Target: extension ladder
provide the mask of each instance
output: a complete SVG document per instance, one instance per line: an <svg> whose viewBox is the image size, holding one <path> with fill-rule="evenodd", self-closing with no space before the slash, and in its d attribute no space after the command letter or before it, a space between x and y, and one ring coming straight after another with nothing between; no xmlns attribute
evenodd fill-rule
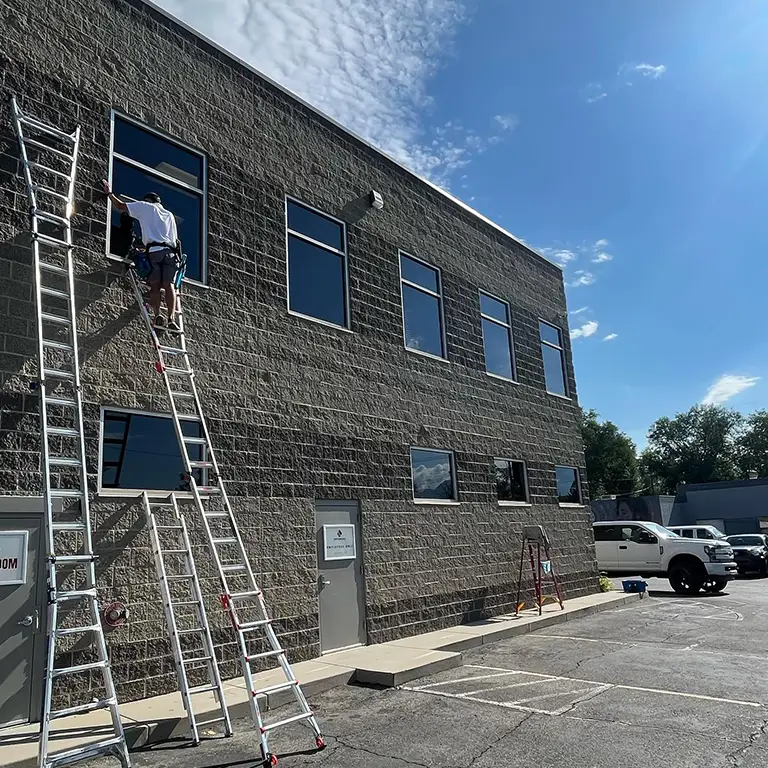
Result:
<svg viewBox="0 0 768 768"><path fill-rule="evenodd" d="M223 723L227 737L233 734L204 604L185 519L181 513L175 494L161 500L150 499L149 494L144 491L143 504L160 586L161 595L183 704L187 714L194 743L200 743L199 727ZM198 721L194 711L193 696L213 692L220 710L219 716L203 721ZM204 670L206 682L190 686L190 677L199 677Z"/></svg>
<svg viewBox="0 0 768 768"><path fill-rule="evenodd" d="M260 735L260 746L264 765L277 765L277 756L269 750L268 742L271 731L287 724L304 721L312 728L318 750L325 746L318 724L275 632L262 592L258 586L218 467L198 393L195 378L187 350L181 301L177 301L177 320L179 331L168 328L156 329L149 314L143 283L129 266L128 276L157 357L154 368L162 375L185 470L185 478L204 527L222 589L221 602L228 615L237 638L241 666L247 690L251 692L250 705L252 720ZM273 722L265 722L260 708L259 697L288 691L292 693L299 710L298 714ZM285 682L260 688L255 687L252 664L267 659L277 660ZM260 648L253 649L261 638Z"/></svg>
<svg viewBox="0 0 768 768"><path fill-rule="evenodd" d="M70 134L23 114L14 98L10 100L27 189L31 224L38 347L38 381L41 440L48 597L47 656L39 749L39 768L62 765L105 754L115 754L125 768L130 766L100 615L89 508L77 335L71 222L80 135L79 127ZM112 736L90 744L58 752L49 752L52 721L63 717L105 709L110 711ZM85 702L54 710L54 681L99 670L103 690L95 700L89 686L73 686ZM57 654L69 650L61 645L75 639L79 651L87 641L94 660L72 666L55 666Z"/></svg>

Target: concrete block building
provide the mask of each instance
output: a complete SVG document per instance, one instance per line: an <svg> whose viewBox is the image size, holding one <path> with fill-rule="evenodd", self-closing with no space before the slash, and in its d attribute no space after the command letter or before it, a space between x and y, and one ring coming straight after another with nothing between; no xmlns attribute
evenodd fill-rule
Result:
<svg viewBox="0 0 768 768"><path fill-rule="evenodd" d="M78 325L95 542L101 602L126 605L129 619L107 636L119 698L127 701L175 689L176 683L138 494L178 490L181 461L151 346L123 273L126 230L101 193L100 179L109 177L116 193L132 199L155 190L176 216L189 264L183 299L187 336L207 417L234 507L281 637L295 661L344 647L385 641L510 611L513 607L522 525L543 524L553 541L554 561L568 598L596 591L597 580L562 272L507 232L389 158L260 74L143 0L68 0L50 5L8 0L0 8L0 91L16 97L25 111L67 130L82 128L75 220ZM42 618L38 631L3 623L16 655L0 662L22 670L0 713L0 722L37 717L42 666L45 598L40 537L42 515L38 408L35 310L26 198L9 111L3 104L0 120L0 505L0 530L30 530L26 584L0 583L0 615L37 606ZM232 633L217 607L214 573L202 545L196 553L207 591L223 677L238 676ZM324 526L351 525L351 559L333 561L324 540ZM383 199L383 209L372 206L373 190Z"/></svg>

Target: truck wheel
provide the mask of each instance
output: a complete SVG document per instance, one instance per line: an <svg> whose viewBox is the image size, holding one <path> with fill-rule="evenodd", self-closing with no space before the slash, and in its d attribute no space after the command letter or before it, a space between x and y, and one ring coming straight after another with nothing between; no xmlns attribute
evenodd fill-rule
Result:
<svg viewBox="0 0 768 768"><path fill-rule="evenodd" d="M670 570L668 576L670 584L675 592L679 594L691 595L699 592L705 581L707 576L702 564L698 561L691 558L682 560L674 564Z"/></svg>
<svg viewBox="0 0 768 768"><path fill-rule="evenodd" d="M708 579L704 584L702 588L706 592L713 593L722 591L726 586L729 580L723 579Z"/></svg>

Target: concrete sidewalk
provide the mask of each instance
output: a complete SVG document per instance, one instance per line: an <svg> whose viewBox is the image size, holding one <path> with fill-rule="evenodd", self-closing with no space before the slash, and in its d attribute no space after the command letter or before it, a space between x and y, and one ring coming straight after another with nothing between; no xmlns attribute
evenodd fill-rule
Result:
<svg viewBox="0 0 768 768"><path fill-rule="evenodd" d="M293 668L308 698L332 688L352 682L394 687L415 679L462 665L461 651L616 607L630 601L639 599L639 595L611 592L567 600L563 611L556 603L545 606L540 617L534 609L522 612L519 616L503 616L385 643L328 654L319 659L294 664ZM188 724L179 693L173 693L124 704L120 708L129 745L137 747L188 734ZM53 728L52 751L58 752L103 739L109 731L109 718L105 711L56 720ZM0 765L4 768L31 768L36 765L38 745L38 724L0 730ZM249 715L248 693L242 678L225 681L225 695L232 720ZM195 697L195 711L200 722L215 717L219 712L212 694L200 694ZM263 708L269 710L292 701L292 694L287 691L264 697ZM283 681L279 669L255 675L256 687L261 688ZM203 725L200 734L209 735Z"/></svg>

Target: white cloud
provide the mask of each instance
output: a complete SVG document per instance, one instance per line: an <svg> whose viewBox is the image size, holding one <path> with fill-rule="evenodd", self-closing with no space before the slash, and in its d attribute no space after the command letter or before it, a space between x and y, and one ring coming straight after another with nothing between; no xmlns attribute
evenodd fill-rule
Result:
<svg viewBox="0 0 768 768"><path fill-rule="evenodd" d="M578 328L571 331L570 334L571 339L584 338L590 337L597 332L599 325L598 321L588 321Z"/></svg>
<svg viewBox="0 0 768 768"><path fill-rule="evenodd" d="M544 247L539 250L543 255L563 267L564 267L569 263L577 259L577 255L573 250L561 248Z"/></svg>
<svg viewBox="0 0 768 768"><path fill-rule="evenodd" d="M605 92L601 92L594 95L586 98L587 103L594 103L604 99L609 95Z"/></svg>
<svg viewBox="0 0 768 768"><path fill-rule="evenodd" d="M594 275L590 272L583 270L578 270L574 272L575 279L569 284L573 287L587 286L592 284L596 281Z"/></svg>
<svg viewBox="0 0 768 768"><path fill-rule="evenodd" d="M457 30L465 19L464 0L389 0L385 3L372 3L365 0L169 0L157 0L167 10L286 87L418 173L446 186L452 174L469 163L473 153L498 140L483 139L462 129L441 134L425 135L421 128L420 115L430 103L428 86L445 55L450 52ZM514 127L499 125L507 131Z"/></svg>
<svg viewBox="0 0 768 768"><path fill-rule="evenodd" d="M619 74L624 75L631 73L637 73L644 77L648 77L652 79L659 79L666 71L666 66L662 64L656 66L646 63L642 63L638 64L626 64L621 67Z"/></svg>
<svg viewBox="0 0 768 768"><path fill-rule="evenodd" d="M595 257L590 260L594 263L602 263L610 261L614 258L612 255L606 252L598 252Z"/></svg>
<svg viewBox="0 0 768 768"><path fill-rule="evenodd" d="M594 247L597 248L604 248L608 246L609 245L609 241L605 239L600 239L595 242Z"/></svg>
<svg viewBox="0 0 768 768"><path fill-rule="evenodd" d="M573 315L577 315L582 313L588 310L590 308L587 306L583 306L578 309L570 311L569 315L570 314Z"/></svg>
<svg viewBox="0 0 768 768"><path fill-rule="evenodd" d="M656 65L645 63L625 63L619 69L615 76L606 82L591 82L581 90L581 94L587 103L594 103L601 100L623 88L632 86L641 79L647 79L658 80L666 71L666 66L662 64Z"/></svg>
<svg viewBox="0 0 768 768"><path fill-rule="evenodd" d="M724 374L712 384L701 402L704 405L718 405L724 403L733 397L745 390L754 386L759 381L759 377L752 377L740 375Z"/></svg>
<svg viewBox="0 0 768 768"><path fill-rule="evenodd" d="M618 334L616 333L609 333L601 340L606 341L611 341L617 338Z"/></svg>
<svg viewBox="0 0 768 768"><path fill-rule="evenodd" d="M519 123L519 118L513 114L507 115L495 115L494 119L500 126L503 130L508 131L513 130Z"/></svg>

